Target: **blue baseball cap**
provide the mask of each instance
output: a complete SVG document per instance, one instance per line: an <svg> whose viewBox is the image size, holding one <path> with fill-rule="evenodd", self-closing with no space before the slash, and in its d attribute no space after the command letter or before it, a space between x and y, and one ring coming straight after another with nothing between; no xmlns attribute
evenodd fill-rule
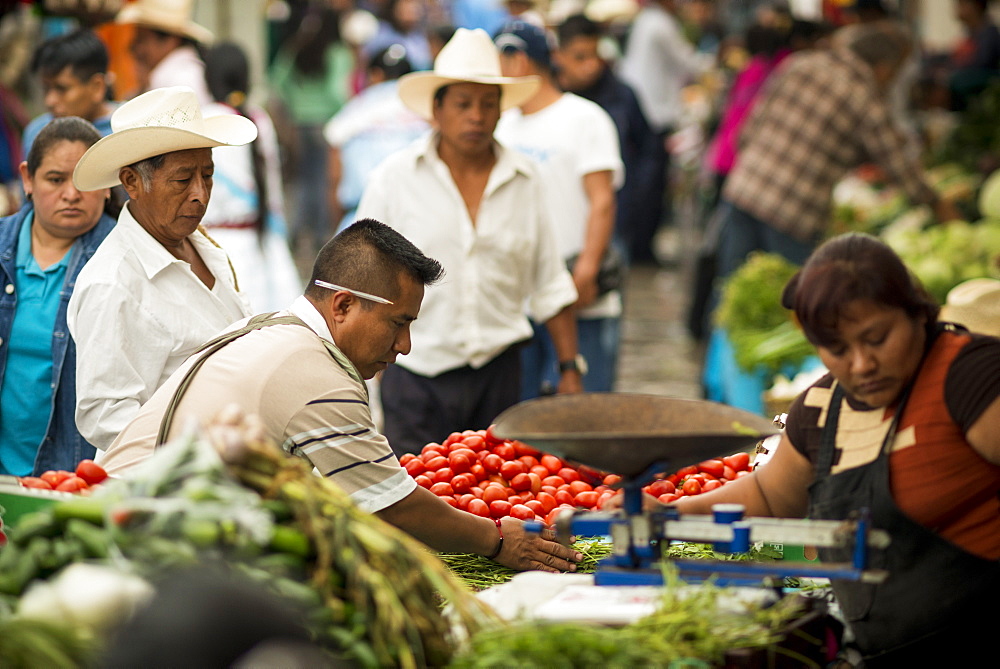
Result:
<svg viewBox="0 0 1000 669"><path fill-rule="evenodd" d="M498 49L503 53L509 53L513 51L523 52L534 62L546 68L551 68L551 48L548 36L544 29L536 25L520 20L513 20L506 23L495 35L494 42Z"/></svg>

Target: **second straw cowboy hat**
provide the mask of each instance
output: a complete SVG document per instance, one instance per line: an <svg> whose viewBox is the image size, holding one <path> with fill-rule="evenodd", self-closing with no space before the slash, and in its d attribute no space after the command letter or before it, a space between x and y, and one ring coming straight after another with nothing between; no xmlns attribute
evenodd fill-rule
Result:
<svg viewBox="0 0 1000 669"><path fill-rule="evenodd" d="M517 106L531 98L537 91L541 82L537 76L519 77L504 77L501 73L499 53L491 38L484 30L459 28L435 59L433 70L410 73L400 78L398 88L399 97L407 107L427 120L433 119L433 100L435 92L444 85L467 82L499 85L502 89L500 102L502 110Z"/></svg>
<svg viewBox="0 0 1000 669"><path fill-rule="evenodd" d="M1000 280L985 278L978 278L966 281L954 287L948 294L946 303L941 310L939 320L962 324L973 332L1000 337Z"/></svg>
<svg viewBox="0 0 1000 669"><path fill-rule="evenodd" d="M118 24L136 24L171 34L191 39L198 43L209 44L215 39L212 32L192 20L194 0L135 0L121 9L115 19Z"/></svg>
<svg viewBox="0 0 1000 669"><path fill-rule="evenodd" d="M90 147L79 160L73 175L74 184L79 190L88 191L115 186L120 183L119 172L121 168L161 154L190 149L245 145L257 137L257 129L254 123L243 116L228 114L203 118L194 90L187 87L178 86L154 89L123 104L111 115L112 132Z"/></svg>

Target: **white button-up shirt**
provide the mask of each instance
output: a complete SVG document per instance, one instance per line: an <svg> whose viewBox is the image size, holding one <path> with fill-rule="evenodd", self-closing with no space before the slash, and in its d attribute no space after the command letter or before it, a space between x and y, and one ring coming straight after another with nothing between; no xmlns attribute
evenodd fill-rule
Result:
<svg viewBox="0 0 1000 669"><path fill-rule="evenodd" d="M77 349L77 397L76 420L79 431L95 448L106 449L154 392L187 357L230 324L251 314L248 304L236 290L233 272L225 252L199 231L188 237L216 280L211 290L196 276L187 262L175 258L132 217L126 204L121 213L118 223L81 271L68 306L67 321Z"/></svg>
<svg viewBox="0 0 1000 669"><path fill-rule="evenodd" d="M546 213L538 179L531 160L494 142L497 161L491 171L474 224L457 186L437 152L439 136L434 133L387 158L371 175L357 211L357 218L373 218L393 227L423 252L441 263L446 273L439 283L427 287L418 320L411 327L412 353L397 359L397 365L428 378L467 365L478 369L514 343L531 337L532 332L525 306L542 323L576 300L576 289L558 251Z"/></svg>

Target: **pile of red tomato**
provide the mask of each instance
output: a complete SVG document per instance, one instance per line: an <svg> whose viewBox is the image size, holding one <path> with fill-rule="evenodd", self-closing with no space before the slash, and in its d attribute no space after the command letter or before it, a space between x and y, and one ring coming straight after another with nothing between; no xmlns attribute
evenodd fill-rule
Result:
<svg viewBox="0 0 1000 669"><path fill-rule="evenodd" d="M751 470L749 453L739 452L730 456L707 460L699 464L685 467L670 475L656 480L643 488L645 492L655 497L662 503L670 503L683 496L689 496L711 491L729 482L747 474Z"/></svg>
<svg viewBox="0 0 1000 669"><path fill-rule="evenodd" d="M37 477L19 477L19 481L22 487L82 494L86 494L93 487L101 483L109 477L106 471L99 465L87 458L79 462L74 472L63 470L49 470Z"/></svg>
<svg viewBox="0 0 1000 669"><path fill-rule="evenodd" d="M542 520L550 525L561 508L599 509L605 501L615 495L620 476L601 472L584 466L571 466L557 456L543 453L519 441L498 438L491 427L485 430L469 430L453 433L441 443L429 443L423 447L420 454L404 454L399 462L416 481L454 507L483 517L498 518L510 516L524 520ZM750 468L749 457L745 452L684 468L645 487L645 491L666 503L685 495L698 494L715 488L748 472Z"/></svg>

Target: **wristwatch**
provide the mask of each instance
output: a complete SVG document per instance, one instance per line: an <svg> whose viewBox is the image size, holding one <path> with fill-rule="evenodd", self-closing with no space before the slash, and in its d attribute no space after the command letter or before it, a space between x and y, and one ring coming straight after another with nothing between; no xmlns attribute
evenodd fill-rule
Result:
<svg viewBox="0 0 1000 669"><path fill-rule="evenodd" d="M586 375L588 371L588 367L586 359L581 354L577 354L574 359L558 362L558 369L560 374L569 371L577 371L582 376Z"/></svg>

